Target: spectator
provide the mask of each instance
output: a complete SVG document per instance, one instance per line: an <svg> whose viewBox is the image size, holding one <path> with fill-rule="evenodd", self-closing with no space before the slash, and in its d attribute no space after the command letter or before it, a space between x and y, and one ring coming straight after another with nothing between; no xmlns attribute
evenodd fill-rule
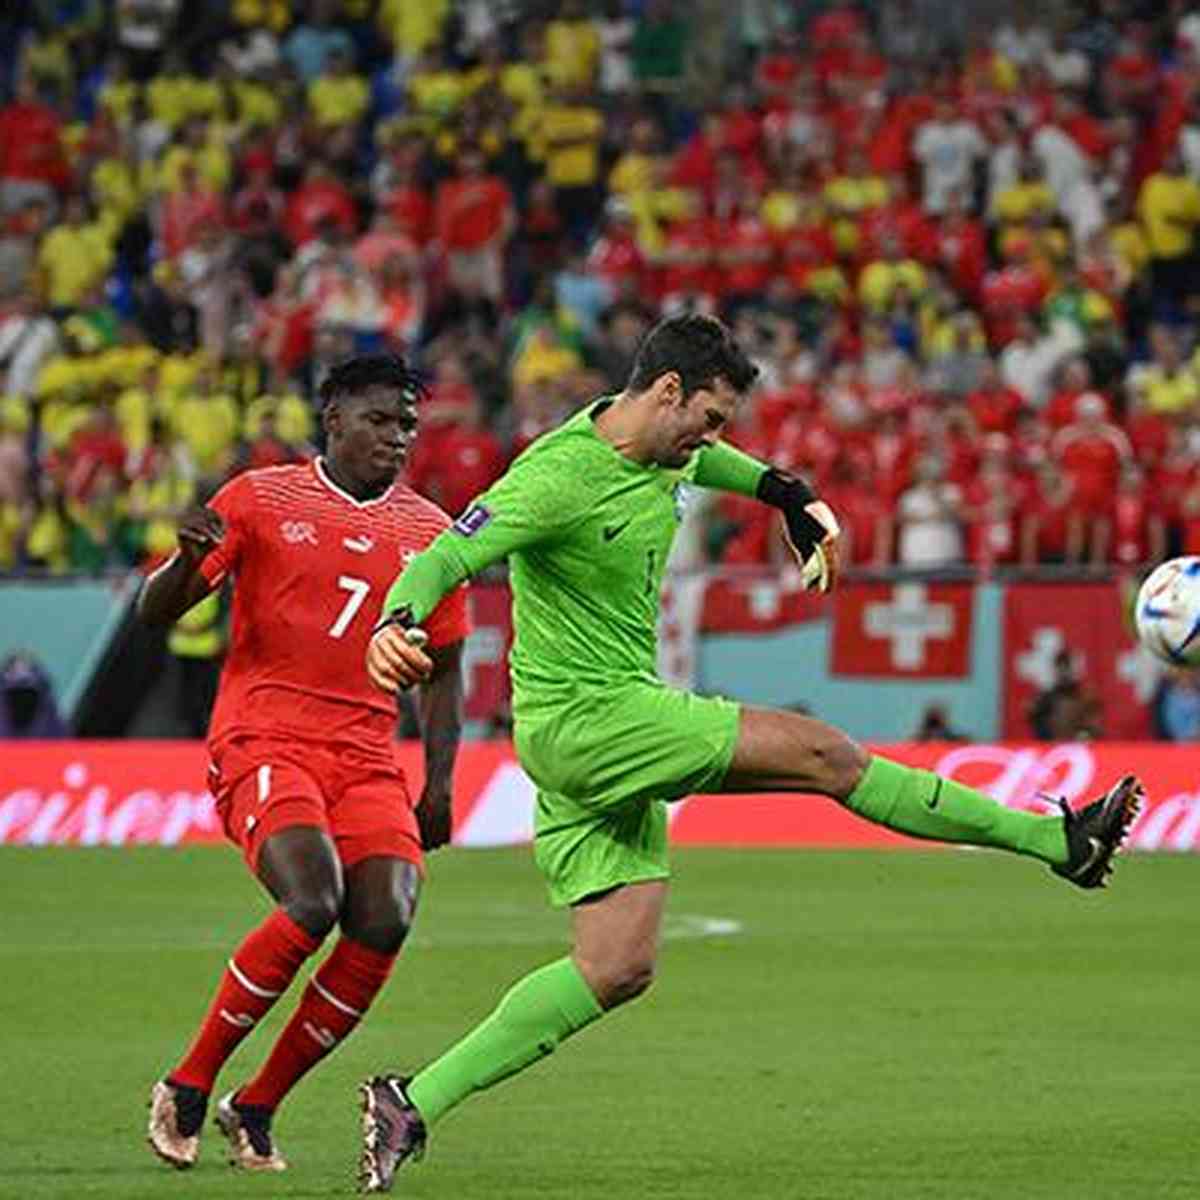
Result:
<svg viewBox="0 0 1200 1200"><path fill-rule="evenodd" d="M44 283L44 294L51 308L61 310L72 308L80 302L84 295L102 281L113 263L113 253L110 236L96 223L89 221L86 202L80 195L71 195L66 201L62 221L46 235L39 252L38 263Z"/></svg>
<svg viewBox="0 0 1200 1200"><path fill-rule="evenodd" d="M1191 365L1185 362L1177 335L1168 325L1154 325L1149 334L1150 357L1148 361L1132 365L1127 376L1128 383L1144 391L1146 410L1165 417L1183 418L1194 410L1200 398L1200 381Z"/></svg>
<svg viewBox="0 0 1200 1200"><path fill-rule="evenodd" d="M199 739L205 736L216 695L225 640L220 590L210 593L180 617L169 630L167 636L167 653L174 663L177 683L176 692L176 713L188 736Z"/></svg>
<svg viewBox="0 0 1200 1200"><path fill-rule="evenodd" d="M561 0L557 17L548 23L545 30L545 58L546 68L552 82L564 88L590 90L594 82L601 53L601 37L595 21L587 15L582 0Z"/></svg>
<svg viewBox="0 0 1200 1200"><path fill-rule="evenodd" d="M1010 439L1002 433L993 433L984 437L980 464L974 477L965 489L965 511L968 521L967 549L969 560L988 572L997 564L1004 565L1016 563L1019 556L1019 517L1025 506L1025 488L1013 472L1010 459Z"/></svg>
<svg viewBox="0 0 1200 1200"><path fill-rule="evenodd" d="M59 714L50 677L31 655L15 652L0 662L0 740L29 739L57 739L67 736L67 730Z"/></svg>
<svg viewBox="0 0 1200 1200"><path fill-rule="evenodd" d="M1037 740L1051 742L1089 740L1101 736L1101 707L1098 699L1081 679L1075 657L1069 649L1063 648L1055 655L1052 680L1034 699L1028 712L1031 731Z"/></svg>
<svg viewBox="0 0 1200 1200"><path fill-rule="evenodd" d="M17 80L14 99L0 110L0 216L13 212L32 198L52 205L58 193L65 189L69 180L69 169L63 153L60 118L51 106L43 102L35 80L28 74L21 74Z"/></svg>
<svg viewBox="0 0 1200 1200"><path fill-rule="evenodd" d="M928 704L925 709L913 737L915 742L964 742L969 740L966 734L954 728L950 722L948 714L944 706L940 704Z"/></svg>
<svg viewBox="0 0 1200 1200"><path fill-rule="evenodd" d="M1132 449L1127 436L1121 429L1106 419L1104 401L1094 394L1086 392L1076 403L1077 419L1055 434L1050 451L1072 483L1076 501L1083 511L1088 524L1090 544L1096 546L1094 525L1103 519L1112 501L1122 469L1132 458Z"/></svg>
<svg viewBox="0 0 1200 1200"><path fill-rule="evenodd" d="M634 32L631 53L634 77L638 84L652 93L671 95L678 91L683 80L686 50L689 38L687 26L678 13L674 0L647 0Z"/></svg>
<svg viewBox="0 0 1200 1200"><path fill-rule="evenodd" d="M317 129L323 133L356 123L366 111L369 100L369 90L365 78L354 73L352 52L335 43L327 52L322 70L308 85L307 94L309 107Z"/></svg>
<svg viewBox="0 0 1200 1200"><path fill-rule="evenodd" d="M497 176L486 173L484 157L477 149L467 148L459 155L457 176L439 184L434 206L437 238L446 255L447 278L451 288L475 290L498 304L504 296L503 255L505 246L516 227L511 195L506 185Z"/></svg>
<svg viewBox="0 0 1200 1200"><path fill-rule="evenodd" d="M1194 296L1200 293L1200 272L1197 267L1196 250L1196 228L1200 223L1200 184L1186 176L1178 148L1173 148L1168 154L1160 169L1145 180L1139 193L1138 210L1145 227L1150 253L1151 287L1155 303L1171 312L1179 311Z"/></svg>
<svg viewBox="0 0 1200 1200"><path fill-rule="evenodd" d="M963 499L960 488L946 479L946 465L940 457L927 454L917 461L913 485L899 495L896 518L898 523L898 561L901 566L932 568L949 566L963 560L962 520L963 516Z"/></svg>
<svg viewBox="0 0 1200 1200"><path fill-rule="evenodd" d="M1160 562L1166 557L1166 526L1163 514L1165 497L1157 500L1147 493L1145 473L1137 463L1129 461L1122 466L1116 491L1112 497L1109 511L1093 524L1091 560L1094 565L1112 563L1125 568L1135 568Z"/></svg>
<svg viewBox="0 0 1200 1200"><path fill-rule="evenodd" d="M423 430L409 468L410 481L417 490L432 499L454 517L464 511L470 501L493 483L505 469L505 456L498 440L485 426L480 398L472 390L452 420L428 423Z"/></svg>
<svg viewBox="0 0 1200 1200"><path fill-rule="evenodd" d="M976 125L957 112L950 100L938 99L932 118L919 127L913 145L913 154L922 167L924 209L935 215L945 212L954 193L972 193L975 164L987 154L987 145Z"/></svg>
<svg viewBox="0 0 1200 1200"><path fill-rule="evenodd" d="M303 183L290 194L284 219L284 231L293 247L301 248L314 239L322 222L332 222L348 237L357 231L358 219L357 207L350 192L324 161L315 158L306 169Z"/></svg>
<svg viewBox="0 0 1200 1200"><path fill-rule="evenodd" d="M1035 468L1034 487L1022 514L1020 534L1021 539L1020 560L1024 566L1031 567L1040 564L1078 564L1083 561L1085 540L1085 512L1077 498L1073 481L1054 460L1046 459Z"/></svg>
<svg viewBox="0 0 1200 1200"><path fill-rule="evenodd" d="M116 40L128 56L134 78L142 82L152 74L159 62L165 46L169 44L181 7L181 0L116 0Z"/></svg>
<svg viewBox="0 0 1200 1200"><path fill-rule="evenodd" d="M587 101L587 94L581 84L563 84L543 110L541 120L541 135L544 140L546 180L555 188L556 203L569 233L577 244L584 245L593 228L604 199L598 187L600 176L600 151L604 128L603 114Z"/></svg>
<svg viewBox="0 0 1200 1200"><path fill-rule="evenodd" d="M1011 435L1015 433L1017 417L1023 405L1023 397L1013 388L1005 385L995 362L989 358L984 360L981 364L976 388L969 393L966 401L978 430L983 434L996 433Z"/></svg>
<svg viewBox="0 0 1200 1200"><path fill-rule="evenodd" d="M634 78L631 51L635 29L635 22L626 10L623 0L607 0L604 6L604 15L595 23L600 45L599 88L604 95L621 95L631 90Z"/></svg>
<svg viewBox="0 0 1200 1200"><path fill-rule="evenodd" d="M7 303L0 304L0 396L30 396L41 367L58 347L58 331L54 321L42 314L31 295L24 293L13 296Z"/></svg>
<svg viewBox="0 0 1200 1200"><path fill-rule="evenodd" d="M1200 742L1200 676L1193 669L1177 668L1167 673L1160 679L1151 702L1151 709L1155 736L1162 740L1176 742Z"/></svg>
<svg viewBox="0 0 1200 1200"><path fill-rule="evenodd" d="M310 0L307 19L290 33L283 43L284 57L303 83L310 84L324 72L331 58L338 54L353 61L354 45L347 31L334 24L338 8L336 0Z"/></svg>

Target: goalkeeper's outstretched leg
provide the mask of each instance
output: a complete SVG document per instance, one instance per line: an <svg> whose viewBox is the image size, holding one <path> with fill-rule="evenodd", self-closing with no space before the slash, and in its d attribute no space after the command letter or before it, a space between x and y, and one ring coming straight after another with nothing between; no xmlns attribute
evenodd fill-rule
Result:
<svg viewBox="0 0 1200 1200"><path fill-rule="evenodd" d="M800 792L827 795L864 818L918 838L993 847L1041 859L1057 874L1086 889L1104 886L1115 857L1145 795L1136 777L1126 775L1101 797L1076 812L1060 800L1060 814L1046 815L1008 808L982 793L923 769L910 768L869 752L839 730L813 718L784 711L742 707L734 753L721 790L728 792Z"/></svg>

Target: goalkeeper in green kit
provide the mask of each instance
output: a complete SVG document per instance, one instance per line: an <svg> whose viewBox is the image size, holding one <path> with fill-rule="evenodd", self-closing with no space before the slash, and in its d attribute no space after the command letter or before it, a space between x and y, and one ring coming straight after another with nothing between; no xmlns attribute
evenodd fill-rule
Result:
<svg viewBox="0 0 1200 1200"><path fill-rule="evenodd" d="M465 1098L532 1065L606 1012L646 991L653 977L669 878L666 803L696 792L794 792L801 804L823 794L868 820L919 838L1000 848L1039 859L1082 888L1101 886L1141 799L1141 785L1130 775L1086 808L1048 816L1013 810L956 782L869 753L836 728L795 713L755 708L671 689L654 674L661 577L681 515L681 492L686 484L739 493L780 509L807 586L827 591L838 574L838 528L834 515L800 479L772 468L719 441L757 372L722 323L707 317L683 316L662 321L644 339L624 392L592 403L527 449L502 478L405 569L391 588L366 661L373 683L390 693L425 679L434 666L421 648L420 625L442 597L468 577L508 556L516 634L511 657L515 746L522 766L537 786L534 854L554 904L571 909L572 953L518 980L481 1024L412 1078L383 1074L362 1085L363 1135L359 1179L363 1192L387 1191L400 1164L424 1151L428 1128Z"/></svg>

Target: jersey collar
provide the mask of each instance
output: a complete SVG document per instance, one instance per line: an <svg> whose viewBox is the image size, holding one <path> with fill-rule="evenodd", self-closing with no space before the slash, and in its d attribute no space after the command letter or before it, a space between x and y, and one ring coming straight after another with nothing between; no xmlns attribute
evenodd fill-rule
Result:
<svg viewBox="0 0 1200 1200"><path fill-rule="evenodd" d="M323 457L318 457L313 460L314 472L319 480L332 492L355 507L361 509L375 506L389 499L395 487L395 481L380 495L367 500L359 500L338 486L327 473L324 466Z"/></svg>

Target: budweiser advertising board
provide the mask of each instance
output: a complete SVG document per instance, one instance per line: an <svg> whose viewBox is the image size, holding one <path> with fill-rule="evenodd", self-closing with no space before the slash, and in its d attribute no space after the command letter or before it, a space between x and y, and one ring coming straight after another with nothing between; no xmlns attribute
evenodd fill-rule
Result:
<svg viewBox="0 0 1200 1200"><path fill-rule="evenodd" d="M207 759L199 742L8 742L0 756L0 843L27 845L169 845L221 842L222 830L205 787ZM1200 749L1149 743L1096 743L1092 744L908 744L876 747L879 751L913 765L923 766L982 789L1009 806L1045 810L1043 795L1061 795L1077 805L1122 774L1136 768L1148 788L1149 802L1131 833L1136 850L1200 851ZM853 847L912 846L918 844L855 818L830 801L814 797L759 795L693 798L673 806L671 835L676 844ZM518 766L509 743L491 742L464 745L456 777L454 842L463 845L503 845L526 842L531 834L532 785ZM421 748L417 742L397 746L400 761L414 782L421 778Z"/></svg>

